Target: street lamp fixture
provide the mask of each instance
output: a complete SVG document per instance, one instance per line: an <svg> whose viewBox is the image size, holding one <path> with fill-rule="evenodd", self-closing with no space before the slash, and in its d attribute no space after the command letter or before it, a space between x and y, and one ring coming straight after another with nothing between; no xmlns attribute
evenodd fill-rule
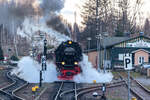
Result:
<svg viewBox="0 0 150 100"><path fill-rule="evenodd" d="M90 41L91 39L91 37L88 37L87 40Z"/></svg>

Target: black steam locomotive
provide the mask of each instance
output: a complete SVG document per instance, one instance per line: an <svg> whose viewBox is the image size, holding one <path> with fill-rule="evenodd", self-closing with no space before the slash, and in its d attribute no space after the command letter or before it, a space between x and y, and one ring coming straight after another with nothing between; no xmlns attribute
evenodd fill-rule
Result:
<svg viewBox="0 0 150 100"><path fill-rule="evenodd" d="M80 73L81 73L81 68L78 63L81 61L82 61L83 57L82 54L82 50L80 46L77 42L74 42L70 40L69 40L65 42L62 42L55 51L55 56L56 60L55 58L56 64L57 66L58 78L62 80L72 80L74 75L76 75Z"/></svg>

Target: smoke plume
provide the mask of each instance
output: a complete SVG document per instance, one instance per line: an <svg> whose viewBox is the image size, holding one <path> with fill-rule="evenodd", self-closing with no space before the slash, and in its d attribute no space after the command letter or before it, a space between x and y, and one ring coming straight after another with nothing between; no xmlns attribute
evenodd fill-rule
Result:
<svg viewBox="0 0 150 100"><path fill-rule="evenodd" d="M64 1L62 0L0 0L0 10L1 14L0 19L0 25L3 24L11 33L15 33L17 28L18 27L20 26L26 17L36 17L37 15L40 16L50 17L51 15L49 14L53 13L57 13L62 9L64 5Z"/></svg>
<svg viewBox="0 0 150 100"><path fill-rule="evenodd" d="M42 10L44 13L46 15L52 12L59 12L64 6L64 0L43 0L41 3L40 8L41 6Z"/></svg>

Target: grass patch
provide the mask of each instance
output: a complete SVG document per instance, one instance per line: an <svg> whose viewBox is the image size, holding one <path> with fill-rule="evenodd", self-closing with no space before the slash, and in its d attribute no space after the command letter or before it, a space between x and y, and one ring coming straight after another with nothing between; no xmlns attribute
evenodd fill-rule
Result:
<svg viewBox="0 0 150 100"><path fill-rule="evenodd" d="M113 71L112 70L113 78L114 79L119 79L121 77L119 77L117 72Z"/></svg>
<svg viewBox="0 0 150 100"><path fill-rule="evenodd" d="M135 72L131 72L131 76L135 78L143 76L139 73Z"/></svg>
<svg viewBox="0 0 150 100"><path fill-rule="evenodd" d="M115 77L117 74L117 72L113 71L112 70L112 73Z"/></svg>
<svg viewBox="0 0 150 100"><path fill-rule="evenodd" d="M120 98L112 98L114 99L110 99L113 100L124 100Z"/></svg>
<svg viewBox="0 0 150 100"><path fill-rule="evenodd" d="M118 97L113 97L109 95L107 98L109 99L107 100L125 100Z"/></svg>

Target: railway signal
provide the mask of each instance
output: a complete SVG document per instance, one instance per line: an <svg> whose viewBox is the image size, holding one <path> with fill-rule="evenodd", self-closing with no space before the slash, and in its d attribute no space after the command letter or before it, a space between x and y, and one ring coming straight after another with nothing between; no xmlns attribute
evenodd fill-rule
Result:
<svg viewBox="0 0 150 100"><path fill-rule="evenodd" d="M103 93L100 100L106 100L105 91L106 93L106 84L104 83L102 87L102 91Z"/></svg>
<svg viewBox="0 0 150 100"><path fill-rule="evenodd" d="M46 66L47 68L46 63L46 56L43 55L42 58L42 71L45 71L47 69Z"/></svg>
<svg viewBox="0 0 150 100"><path fill-rule="evenodd" d="M43 55L41 61L42 59L42 69L40 71L40 80L39 87L43 86L42 85L43 78L42 77L42 71L46 71L47 69L46 61L47 53L47 41L48 40L44 39L44 46Z"/></svg>

